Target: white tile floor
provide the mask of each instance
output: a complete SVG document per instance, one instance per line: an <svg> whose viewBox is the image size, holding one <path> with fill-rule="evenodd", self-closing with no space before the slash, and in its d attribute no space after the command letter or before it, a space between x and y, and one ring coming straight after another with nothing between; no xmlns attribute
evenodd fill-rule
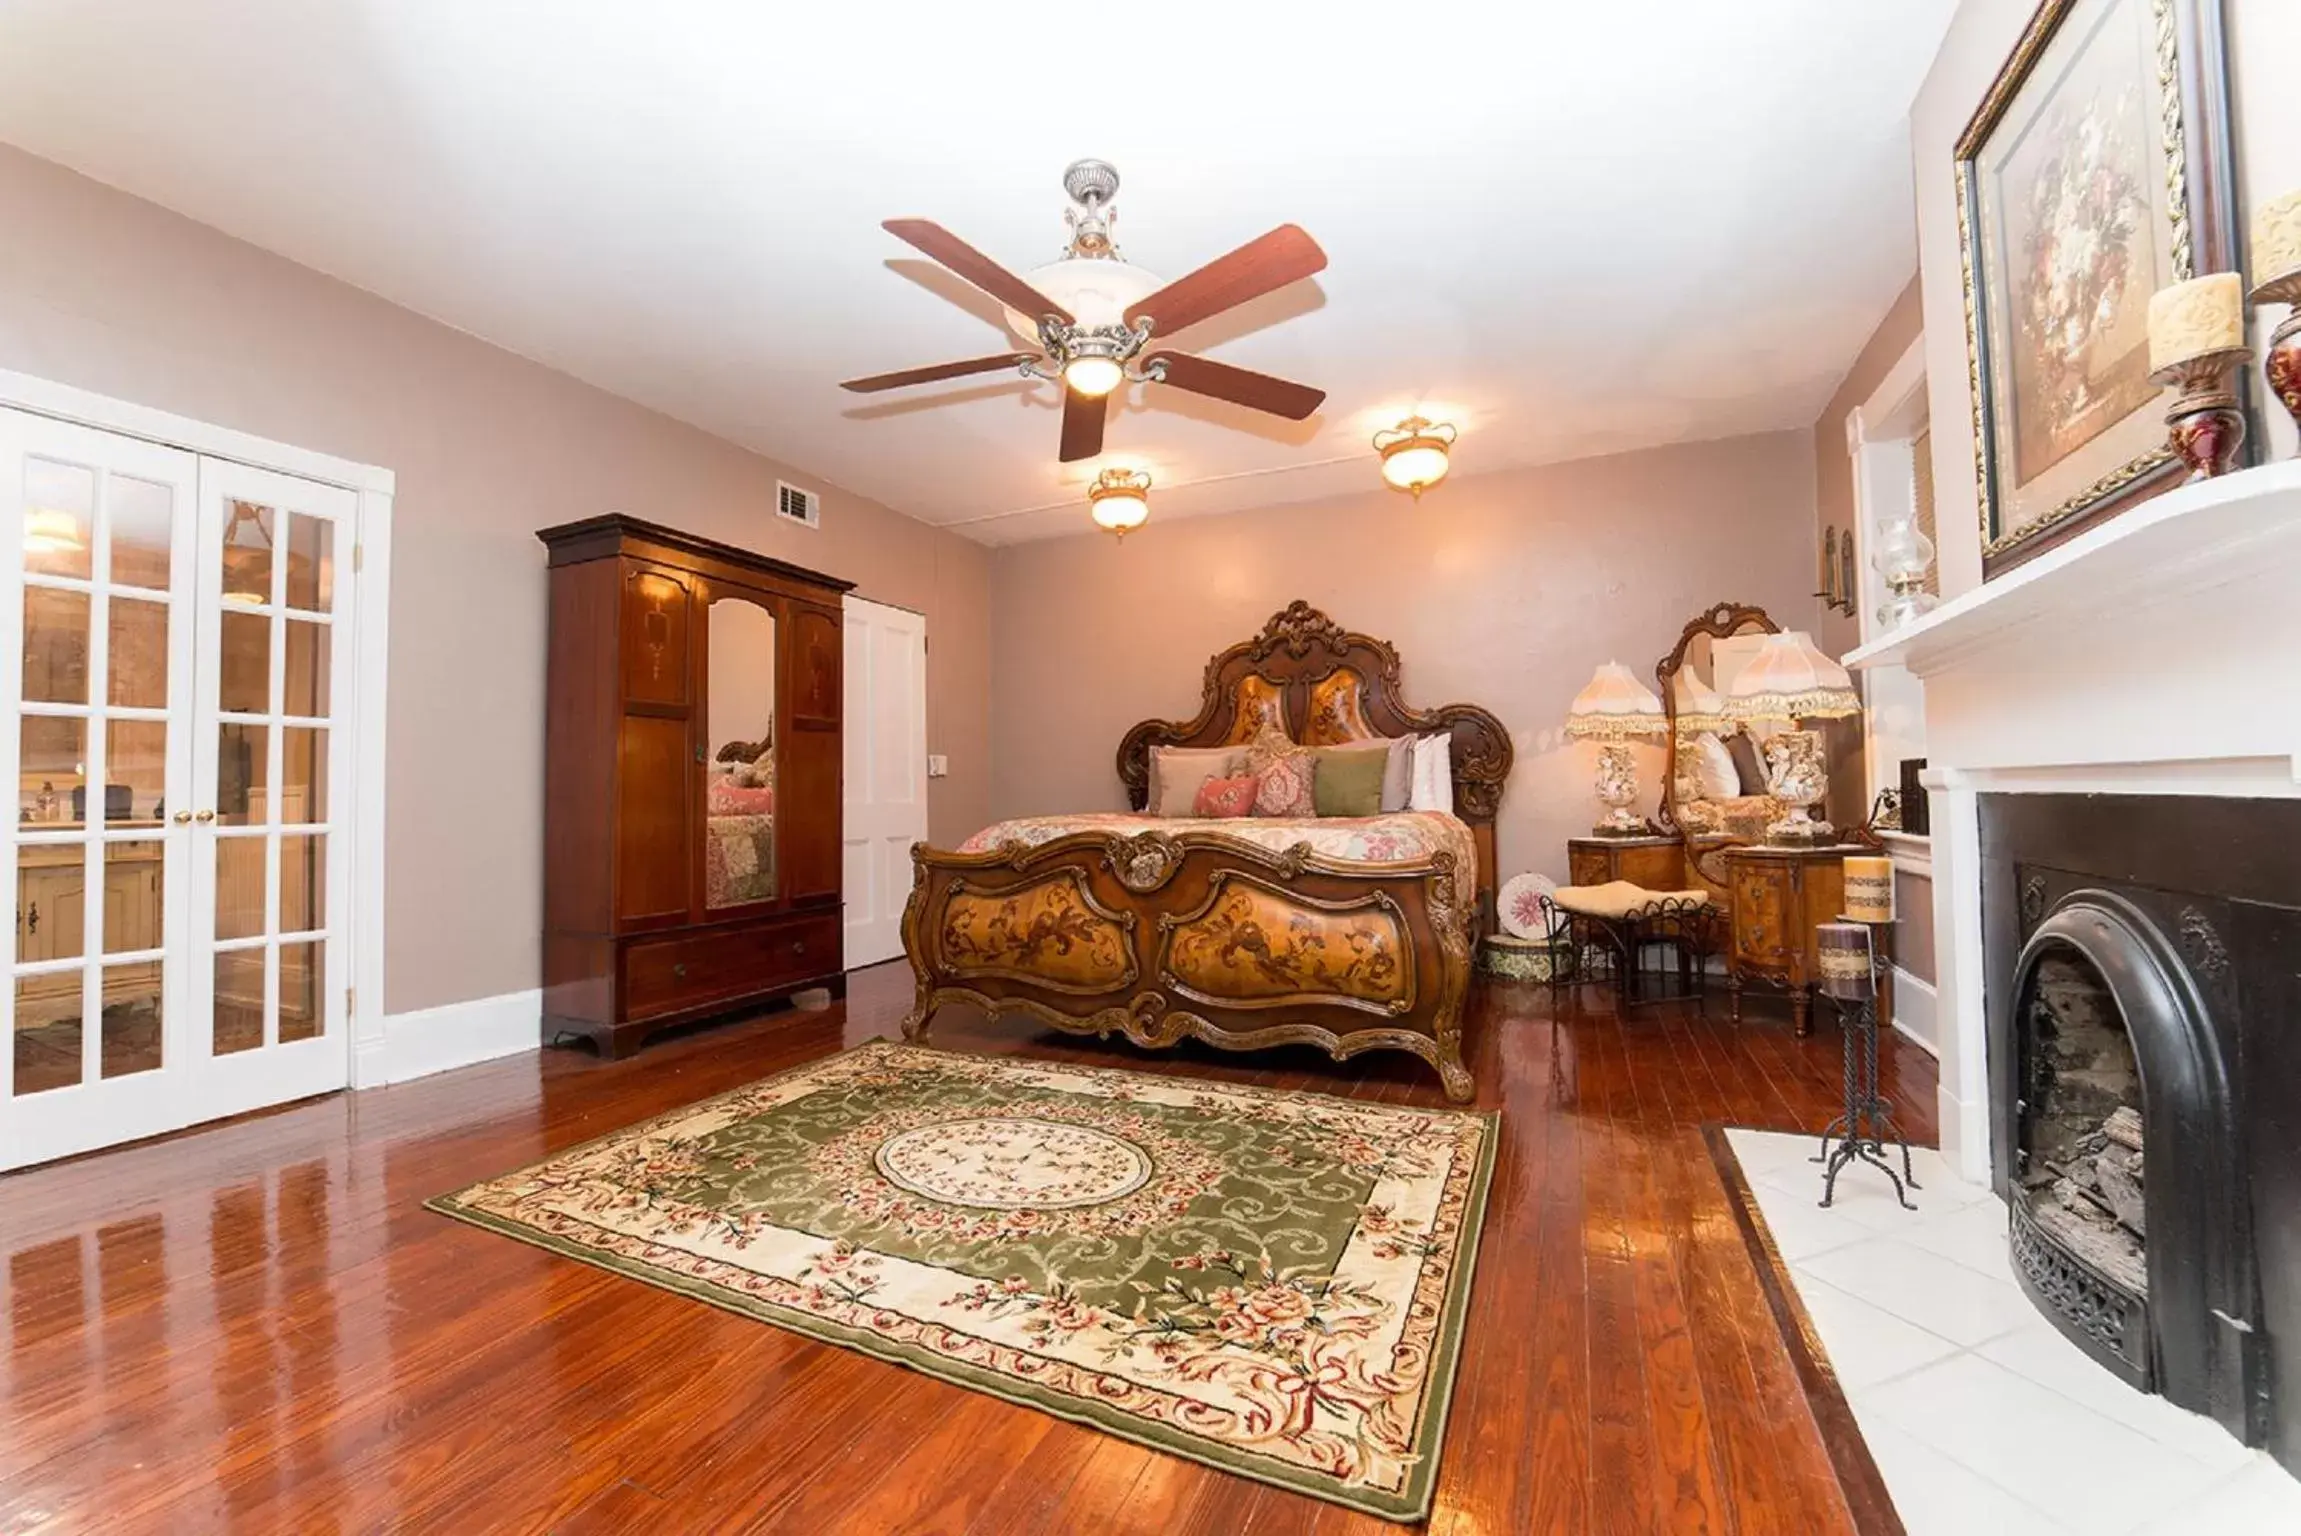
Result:
<svg viewBox="0 0 2301 1536"><path fill-rule="evenodd" d="M1734 1130L1727 1135L1910 1536L2293 1536L2301 1531L2301 1483L2209 1421L2123 1384L2062 1337L2017 1288L2008 1259L2004 1205L1989 1191L1963 1182L1930 1149L1915 1152L1917 1211L1900 1210L1883 1175L1857 1164L1841 1173L1834 1207L1821 1210L1815 1137Z"/></svg>

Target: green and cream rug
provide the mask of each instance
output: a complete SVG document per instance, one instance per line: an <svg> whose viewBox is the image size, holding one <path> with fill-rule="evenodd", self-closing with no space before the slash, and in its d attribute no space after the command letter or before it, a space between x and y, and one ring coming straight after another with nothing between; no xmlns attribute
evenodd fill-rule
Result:
<svg viewBox="0 0 2301 1536"><path fill-rule="evenodd" d="M1233 1472L1404 1521L1427 1513L1495 1147L1493 1115L1412 1109L1158 1075L960 1054L875 1042L574 1148L545 1162L429 1202L435 1210L600 1266Z"/></svg>

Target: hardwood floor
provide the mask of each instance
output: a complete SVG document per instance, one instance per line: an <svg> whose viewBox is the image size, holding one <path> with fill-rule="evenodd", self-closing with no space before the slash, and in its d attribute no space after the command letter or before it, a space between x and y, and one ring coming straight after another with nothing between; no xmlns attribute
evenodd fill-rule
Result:
<svg viewBox="0 0 2301 1536"><path fill-rule="evenodd" d="M894 1029L910 993L905 970L857 972L844 1007L768 1017L665 1041L620 1064L553 1050L1 1178L0 1531L1032 1532L1376 1533L1398 1526L1228 1475L740 1317L423 1211L421 1200L630 1122ZM1786 1022L1676 1012L1550 1021L1542 988L1496 987L1479 997L1470 1054L1483 1106L1504 1111L1503 1135L1430 1531L1440 1536L1667 1530L1821 1535L1852 1530L1847 1505L1698 1128L1705 1123L1816 1130L1833 1114L1840 1069L1832 1031L1795 1041ZM1308 1049L1243 1059L1196 1048L1160 1056L949 1014L934 1030L943 1047L1079 1059L1441 1106L1436 1076L1407 1057L1334 1065ZM1905 1129L1932 1140L1932 1060L1889 1036L1881 1070Z"/></svg>

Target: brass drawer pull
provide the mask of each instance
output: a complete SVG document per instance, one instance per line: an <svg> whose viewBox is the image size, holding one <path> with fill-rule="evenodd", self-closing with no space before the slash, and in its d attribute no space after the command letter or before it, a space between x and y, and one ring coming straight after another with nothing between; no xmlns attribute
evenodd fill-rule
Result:
<svg viewBox="0 0 2301 1536"><path fill-rule="evenodd" d="M688 973L688 968L685 962L674 964L672 971L674 978L685 978Z"/></svg>

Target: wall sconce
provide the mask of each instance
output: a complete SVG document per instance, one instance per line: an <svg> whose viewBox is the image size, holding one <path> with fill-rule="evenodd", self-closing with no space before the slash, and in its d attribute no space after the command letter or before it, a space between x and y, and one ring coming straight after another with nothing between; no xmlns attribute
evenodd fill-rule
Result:
<svg viewBox="0 0 2301 1536"><path fill-rule="evenodd" d="M1088 490L1091 515L1098 526L1119 538L1148 520L1147 492L1152 482L1149 473L1121 468L1110 468L1101 472Z"/></svg>
<svg viewBox="0 0 2301 1536"><path fill-rule="evenodd" d="M1381 457L1383 478L1393 487L1407 490L1418 500L1421 493L1447 475L1450 451L1458 432L1451 424L1434 424L1418 416L1409 416L1394 429L1375 433L1373 443Z"/></svg>

